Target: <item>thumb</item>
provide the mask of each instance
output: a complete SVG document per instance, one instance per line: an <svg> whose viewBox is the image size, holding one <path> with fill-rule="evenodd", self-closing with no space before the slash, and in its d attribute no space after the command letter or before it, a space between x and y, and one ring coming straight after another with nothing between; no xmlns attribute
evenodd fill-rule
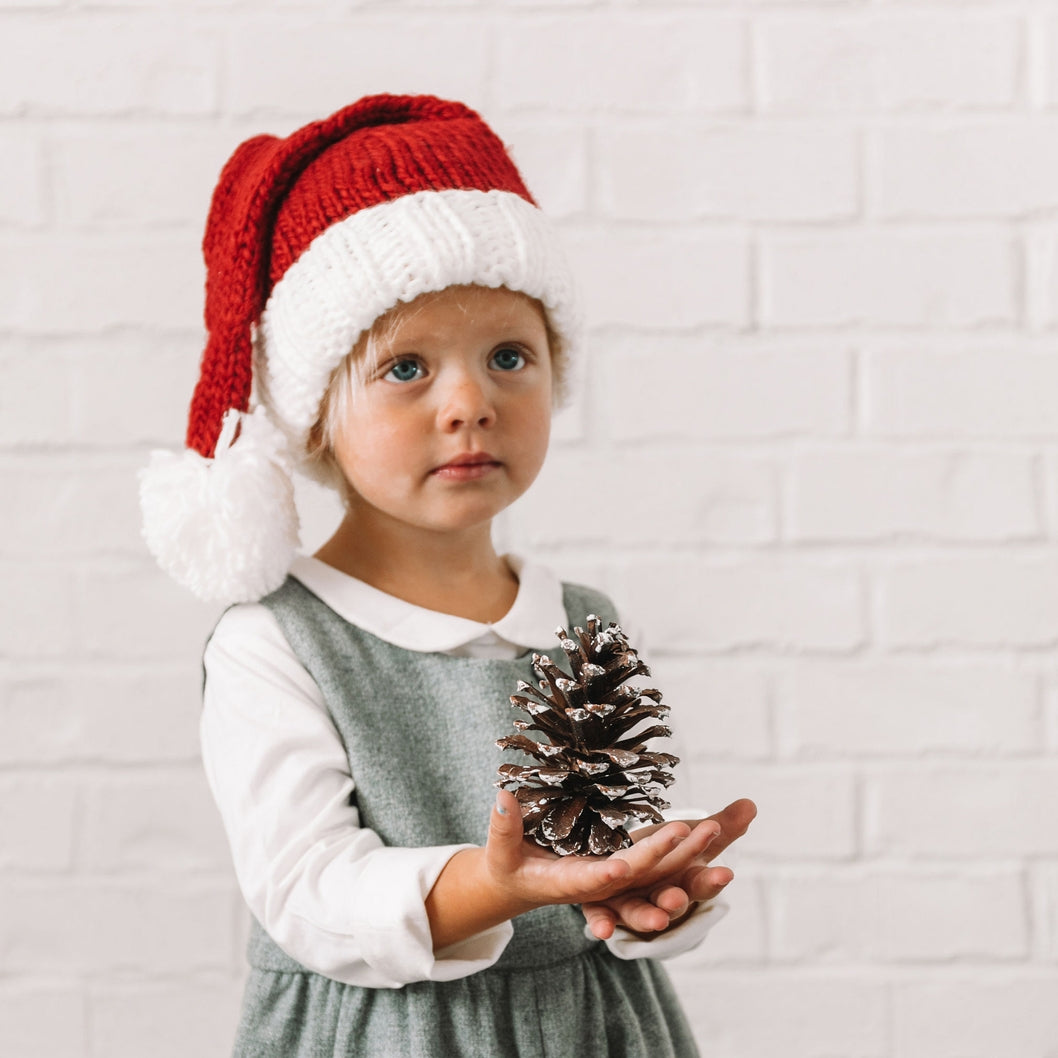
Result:
<svg viewBox="0 0 1058 1058"><path fill-rule="evenodd" d="M521 859L521 845L524 835L520 806L515 796L508 791L499 789L491 814L486 847L486 855L498 866L512 866Z"/></svg>

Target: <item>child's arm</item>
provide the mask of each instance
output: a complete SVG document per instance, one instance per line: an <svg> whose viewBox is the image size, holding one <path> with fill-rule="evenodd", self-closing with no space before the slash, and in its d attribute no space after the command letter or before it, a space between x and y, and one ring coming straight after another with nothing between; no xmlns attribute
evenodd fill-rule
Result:
<svg viewBox="0 0 1058 1058"><path fill-rule="evenodd" d="M657 828L630 847L605 858L558 856L523 840L523 829L517 799L508 791L500 791L491 818L486 847L460 850L448 861L427 897L426 906L435 952L534 908L551 904L599 903L654 884L654 879L680 876L691 869L719 828L708 820L692 831L685 822L672 822ZM652 913L659 910L642 897L623 901L623 915L638 928L651 929Z"/></svg>
<svg viewBox="0 0 1058 1058"><path fill-rule="evenodd" d="M254 916L284 951L312 971L357 986L393 988L418 980L447 980L465 976L494 964L511 938L512 926L505 922L436 957L423 902L447 860L463 846L404 848L384 846L378 835L360 823L347 753L315 683L294 657L273 616L261 605L230 608L221 620L205 652L206 679L201 728L204 769L227 832L239 885Z"/></svg>

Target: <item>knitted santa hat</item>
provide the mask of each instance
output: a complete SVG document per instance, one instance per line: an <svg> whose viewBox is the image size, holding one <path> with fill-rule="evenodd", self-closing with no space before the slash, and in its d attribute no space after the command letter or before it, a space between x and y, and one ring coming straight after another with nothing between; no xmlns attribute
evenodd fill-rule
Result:
<svg viewBox="0 0 1058 1058"><path fill-rule="evenodd" d="M575 328L571 279L554 232L530 195L501 142L476 113L461 104L425 96L369 96L284 138L260 135L240 145L225 167L213 196L203 246L207 269L205 317L208 338L190 411L185 453L155 452L140 478L145 540L164 570L201 598L226 603L258 599L282 583L299 542L290 471L305 466L306 440L333 372L378 317L400 302L456 284L503 286L541 300L552 326L569 343Z"/></svg>

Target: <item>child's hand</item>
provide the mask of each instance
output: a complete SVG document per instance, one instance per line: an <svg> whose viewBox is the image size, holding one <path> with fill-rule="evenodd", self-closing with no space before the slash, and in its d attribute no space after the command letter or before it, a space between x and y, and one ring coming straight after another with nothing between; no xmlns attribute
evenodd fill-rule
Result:
<svg viewBox="0 0 1058 1058"><path fill-rule="evenodd" d="M516 798L508 791L500 791L492 816L485 851L485 868L493 883L507 892L511 898L524 904L526 909L551 904L597 903L604 906L606 901L619 900L630 891L648 889L670 875L680 876L692 868L702 839L691 840L691 826L681 821L645 829L633 846L606 857L560 856L524 839L520 809ZM689 840L692 847L685 853L682 848ZM702 824L715 831L715 824Z"/></svg>
<svg viewBox="0 0 1058 1058"><path fill-rule="evenodd" d="M682 921L698 903L714 899L734 876L730 868L709 866L712 860L745 833L756 814L756 807L751 800L742 799L729 805L720 812L696 824L688 837L654 866L643 883L603 900L584 901L582 909L591 931L597 938L605 940L612 936L617 925L647 938ZM632 831L633 849L664 827L655 825Z"/></svg>

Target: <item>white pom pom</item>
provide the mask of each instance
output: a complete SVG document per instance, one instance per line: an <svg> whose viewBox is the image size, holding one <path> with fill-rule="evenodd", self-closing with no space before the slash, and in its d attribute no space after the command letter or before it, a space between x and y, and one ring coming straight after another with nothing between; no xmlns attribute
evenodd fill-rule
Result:
<svg viewBox="0 0 1058 1058"><path fill-rule="evenodd" d="M261 407L251 414L228 411L214 458L209 461L191 449L180 453L156 451L139 477L144 540L163 570L202 599L226 604L258 600L282 584L298 546L298 521L291 478L283 455L285 441ZM231 443L237 423L241 428L238 438Z"/></svg>

